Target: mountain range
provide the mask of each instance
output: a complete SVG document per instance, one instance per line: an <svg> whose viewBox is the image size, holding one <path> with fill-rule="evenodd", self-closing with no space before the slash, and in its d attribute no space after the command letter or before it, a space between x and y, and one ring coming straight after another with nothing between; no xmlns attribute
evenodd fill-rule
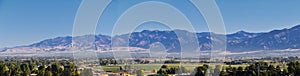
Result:
<svg viewBox="0 0 300 76"><path fill-rule="evenodd" d="M147 49L151 48L153 43L159 43L163 45L167 52L177 52L181 51L182 45L186 45L190 50L211 50L212 46L212 42L217 42L223 39L221 38L211 36L214 35L222 36L226 37L226 50L232 52L237 52L254 51L261 50L265 51L272 50L298 49L300 49L300 25L296 26L288 29L274 30L269 32L257 33L252 33L241 31L231 34L217 34L208 32L196 33L191 32L183 30L162 31L156 30L146 30L138 32L134 32L129 34L125 34L113 36L113 37L105 35L88 35L72 37L71 36L52 38L54 39L47 39L30 45L13 47L11 48L5 48L1 49L1 52L8 52L12 53L22 51L20 52L40 51L44 51L48 52L55 51L68 51L75 50L72 47L72 40L77 39L89 44L82 44L74 46L79 48L84 47L83 51L84 50L92 49L95 50L107 51L111 49L116 46L119 47L123 47L127 46L139 48L143 49ZM192 43L196 42L199 44L199 48L193 48L188 47ZM194 36L199 40L191 39L191 38ZM91 37L93 40L86 39ZM177 35L180 34L180 36Z"/></svg>

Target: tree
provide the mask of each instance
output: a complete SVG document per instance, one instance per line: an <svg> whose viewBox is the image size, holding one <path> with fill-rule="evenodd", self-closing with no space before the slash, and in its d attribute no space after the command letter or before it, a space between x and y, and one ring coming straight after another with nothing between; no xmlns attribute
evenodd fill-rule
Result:
<svg viewBox="0 0 300 76"><path fill-rule="evenodd" d="M45 76L53 76L52 72L50 71L46 71Z"/></svg>
<svg viewBox="0 0 300 76"><path fill-rule="evenodd" d="M77 72L77 68L76 70L72 72L72 76L80 76L80 72L78 70Z"/></svg>
<svg viewBox="0 0 300 76"><path fill-rule="evenodd" d="M256 76L257 73L255 72L257 71L255 65L251 64L250 66L246 67L246 70L247 76L251 75L249 76Z"/></svg>
<svg viewBox="0 0 300 76"><path fill-rule="evenodd" d="M162 65L161 68L168 68L168 66L166 65Z"/></svg>
<svg viewBox="0 0 300 76"><path fill-rule="evenodd" d="M38 74L37 72L38 76L44 76L45 74L46 66L39 66L38 69Z"/></svg>
<svg viewBox="0 0 300 76"><path fill-rule="evenodd" d="M178 71L178 69L174 67L170 67L172 68L167 68L167 73L170 74L175 74L176 71Z"/></svg>
<svg viewBox="0 0 300 76"><path fill-rule="evenodd" d="M287 69L283 69L282 75L280 76L287 75L288 75L288 70Z"/></svg>
<svg viewBox="0 0 300 76"><path fill-rule="evenodd" d="M161 70L160 68L157 72L157 74L168 74L166 70L166 69L161 68Z"/></svg>
<svg viewBox="0 0 300 76"><path fill-rule="evenodd" d="M8 67L5 65L4 65L1 70L1 74L5 76L9 76L10 73L8 72L10 71Z"/></svg>
<svg viewBox="0 0 300 76"><path fill-rule="evenodd" d="M60 65L57 63L51 65L52 71L55 76L59 76L60 74Z"/></svg>
<svg viewBox="0 0 300 76"><path fill-rule="evenodd" d="M274 66L273 65L269 65L268 70L267 68L269 75L275 76L273 75L276 75L275 71L276 71Z"/></svg>
<svg viewBox="0 0 300 76"><path fill-rule="evenodd" d="M119 65L119 70L122 71L124 70L121 65L120 67ZM125 70L126 70L126 69L125 68Z"/></svg>
<svg viewBox="0 0 300 76"><path fill-rule="evenodd" d="M39 70L37 74L39 76L44 76L45 74L45 70Z"/></svg>
<svg viewBox="0 0 300 76"><path fill-rule="evenodd" d="M293 74L292 75L296 72L296 67L295 69L296 63L295 62L291 62L286 65L288 65L288 69L287 67L289 74Z"/></svg>
<svg viewBox="0 0 300 76"><path fill-rule="evenodd" d="M20 65L22 71L22 75L25 76L29 75L31 71L28 65L28 64L25 63Z"/></svg>
<svg viewBox="0 0 300 76"><path fill-rule="evenodd" d="M268 72L262 72L262 76L269 76Z"/></svg>
<svg viewBox="0 0 300 76"><path fill-rule="evenodd" d="M207 66L200 66L196 68L196 71L195 76L205 76L205 74L207 70L207 68L205 68L209 66Z"/></svg>
<svg viewBox="0 0 300 76"><path fill-rule="evenodd" d="M239 66L237 70L237 74L236 72L237 76L242 76L244 74L243 67Z"/></svg>
<svg viewBox="0 0 300 76"><path fill-rule="evenodd" d="M72 75L72 71L68 68L66 69L62 72L62 76L71 76Z"/></svg>
<svg viewBox="0 0 300 76"><path fill-rule="evenodd" d="M14 76L20 76L20 74L22 71L20 67L21 66L16 66L16 68L12 70L12 71L11 75Z"/></svg>
<svg viewBox="0 0 300 76"><path fill-rule="evenodd" d="M208 69L209 67L209 65L205 64L203 65L204 69Z"/></svg>
<svg viewBox="0 0 300 76"><path fill-rule="evenodd" d="M269 65L268 69L266 70L275 71L275 67L273 65Z"/></svg>

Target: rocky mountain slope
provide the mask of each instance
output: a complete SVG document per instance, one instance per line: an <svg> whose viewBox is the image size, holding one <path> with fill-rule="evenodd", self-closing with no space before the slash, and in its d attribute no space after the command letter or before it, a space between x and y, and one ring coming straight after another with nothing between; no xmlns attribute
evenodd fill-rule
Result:
<svg viewBox="0 0 300 76"><path fill-rule="evenodd" d="M128 34L119 35L112 37L104 35L87 35L74 37L74 38L91 44L79 45L75 47L85 47L85 49L91 49L96 50L107 51L113 47L122 47L127 46L148 49L155 43L161 43L165 47L167 52L177 52L181 51L181 45L187 45L197 42L200 48L193 48L189 50L209 50L213 47L211 46L212 42L217 42L223 39L218 38L214 38L210 35L215 33L204 32L202 33L194 33L182 30L165 31L151 30L146 30L139 32L135 32ZM274 30L269 32L261 33L252 33L241 31L231 34L224 35L218 34L214 35L226 36L227 40L226 43L227 51L236 52L250 51L263 50L273 50L296 49L300 49L300 25L288 29ZM1 52L16 52L21 51L25 52L36 51L72 51L72 37L67 36L65 37L59 37L51 39L44 40L30 45L25 46L21 46L10 48L5 48L1 49ZM193 36L197 38L199 41L192 39ZM93 38L93 40L86 39L88 38Z"/></svg>

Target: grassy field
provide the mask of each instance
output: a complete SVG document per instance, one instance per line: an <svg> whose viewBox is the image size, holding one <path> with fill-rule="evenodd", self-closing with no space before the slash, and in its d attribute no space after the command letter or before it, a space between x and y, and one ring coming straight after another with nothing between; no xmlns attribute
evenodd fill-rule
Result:
<svg viewBox="0 0 300 76"><path fill-rule="evenodd" d="M151 71L161 69L159 68L164 64L133 64L131 65L127 65L130 66L132 68L139 69L147 71ZM120 71L120 67L118 66L101 66L100 68L100 66L96 68L101 69L102 69L106 71L111 71L116 72ZM203 64L182 64L181 66L185 67L188 71L192 71L193 70L197 67L199 66L203 66ZM238 68L240 66L244 68L249 65L246 65L242 64L244 65L224 65L222 66L223 68L231 66L231 67L235 67ZM167 65L169 67L177 67L181 64L165 64L163 65ZM215 68L215 65L210 65L210 67ZM123 66L122 66L123 68L125 67Z"/></svg>
<svg viewBox="0 0 300 76"><path fill-rule="evenodd" d="M135 65L130 65L134 68L143 70L150 71L161 69L159 68L163 65L167 65L169 67L177 67L181 64L137 64ZM193 69L198 66L202 66L197 64L190 65L192 64L186 65L188 64L183 64L180 66L182 66L188 69L188 70Z"/></svg>
<svg viewBox="0 0 300 76"><path fill-rule="evenodd" d="M105 71L120 72L120 67L118 66L98 66L97 69L103 69Z"/></svg>

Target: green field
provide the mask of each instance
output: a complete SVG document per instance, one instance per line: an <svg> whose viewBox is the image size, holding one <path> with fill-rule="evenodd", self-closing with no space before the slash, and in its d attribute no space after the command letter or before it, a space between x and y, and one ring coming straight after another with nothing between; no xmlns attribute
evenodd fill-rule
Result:
<svg viewBox="0 0 300 76"><path fill-rule="evenodd" d="M156 70L161 69L159 68L164 64L131 64L133 65L126 65L131 67L129 68L142 69L140 70L151 71ZM105 71L111 71L116 72L120 71L120 66L100 66L96 68L101 69L103 69ZM182 64L181 66L185 67L188 71L194 70L195 68L199 66L203 66L203 64ZM229 67L229 66L238 68L240 66L244 68L249 65L241 64L243 65L225 65L221 66L224 68L225 67ZM165 64L163 65L167 65L169 67L177 67L181 64ZM210 67L215 68L215 65L210 65ZM125 68L124 66L121 67Z"/></svg>
<svg viewBox="0 0 300 76"><path fill-rule="evenodd" d="M120 67L118 66L98 66L97 69L103 69L105 71L120 72Z"/></svg>

